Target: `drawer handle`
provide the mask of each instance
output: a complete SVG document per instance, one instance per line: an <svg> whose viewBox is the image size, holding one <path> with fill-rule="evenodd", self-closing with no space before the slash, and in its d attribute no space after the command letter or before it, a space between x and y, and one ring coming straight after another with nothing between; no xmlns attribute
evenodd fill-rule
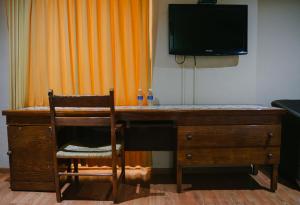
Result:
<svg viewBox="0 0 300 205"><path fill-rule="evenodd" d="M186 137L187 140L191 140L192 139L192 135L191 134L187 134Z"/></svg>
<svg viewBox="0 0 300 205"><path fill-rule="evenodd" d="M268 159L272 159L273 158L273 154L271 153L268 154Z"/></svg>
<svg viewBox="0 0 300 205"><path fill-rule="evenodd" d="M269 138L273 137L273 133L271 132L269 132L268 135Z"/></svg>
<svg viewBox="0 0 300 205"><path fill-rule="evenodd" d="M7 150L7 154L9 157L12 153L13 152L9 150L8 152Z"/></svg>
<svg viewBox="0 0 300 205"><path fill-rule="evenodd" d="M186 159L192 159L192 154L186 154Z"/></svg>
<svg viewBox="0 0 300 205"><path fill-rule="evenodd" d="M52 133L52 127L50 126L48 128L51 136Z"/></svg>

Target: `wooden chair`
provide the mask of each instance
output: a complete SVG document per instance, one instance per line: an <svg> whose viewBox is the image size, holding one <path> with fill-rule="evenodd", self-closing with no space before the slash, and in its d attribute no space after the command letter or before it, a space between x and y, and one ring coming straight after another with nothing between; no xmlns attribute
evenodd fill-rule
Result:
<svg viewBox="0 0 300 205"><path fill-rule="evenodd" d="M121 144L117 144L116 133L122 133L122 126L116 124L114 101L114 91L110 90L110 95L104 96L57 96L53 95L53 91L50 89L48 93L49 99L53 145L54 167L57 202L61 202L62 196L61 197L60 176L66 175L69 177L74 176L78 179L79 176L112 176L112 193L113 201L116 203L118 186L119 186L120 179L125 180L125 167L124 144L123 136ZM56 128L59 126L91 126L110 127L110 137L111 144L108 146L92 147L82 146L71 142L61 146L57 145L57 137ZM82 173L78 172L78 159L94 159L112 158L112 173L96 173L98 174L90 173ZM110 108L110 115L106 116L93 117L82 114L79 116L60 116L56 109L58 107L89 107ZM74 162L74 172L71 172L70 167L68 168L66 172L60 172L58 166L58 159L66 159ZM119 180L117 176L117 169L118 157L121 157L121 169L122 169Z"/></svg>

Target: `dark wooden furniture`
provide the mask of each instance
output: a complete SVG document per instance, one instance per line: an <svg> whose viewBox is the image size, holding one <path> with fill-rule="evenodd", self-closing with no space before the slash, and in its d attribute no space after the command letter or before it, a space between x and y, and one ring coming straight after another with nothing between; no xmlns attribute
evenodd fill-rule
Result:
<svg viewBox="0 0 300 205"><path fill-rule="evenodd" d="M277 171L280 154L280 138L281 120L282 116L286 112L282 109L247 105L243 106L169 106L147 107L116 107L116 119L126 121L128 126L136 122L144 121L159 122L168 122L172 124L175 132L170 132L178 145L170 144L170 140L164 141L163 137L151 136L154 138L147 148L147 140L134 140L134 137L125 137L125 150L140 150L139 148L150 150L157 150L157 148L163 148L163 150L177 150L177 173L178 191L181 191L182 173L182 168L193 166L239 166L255 164L268 165L273 167L271 182L271 190L276 190L277 180ZM19 148L15 148L15 142L10 140L14 137L14 133L8 132L9 143L11 174L12 178L11 182L13 190L54 190L54 177L52 173L53 165L50 148L40 147L40 149L35 149L35 153L40 153L46 155L44 152L48 151L49 159L48 163L40 162L31 155L24 157L24 162L39 163L43 164L45 168L37 176L32 172L31 167L26 165L22 167L14 161L18 152ZM27 145L22 146L23 151L30 150L31 143L37 140L41 140L35 143L45 144L50 136L49 126L50 124L50 116L48 108L29 108L18 110L7 110L3 112L7 119L8 130L16 130L26 128L32 130L27 134L19 133L18 141L26 137ZM83 110L74 108L58 110L57 114L60 116L79 116L86 115L94 117L106 115L110 110L100 109ZM19 173L26 170L28 174L28 179L19 178L15 178L15 173ZM45 137L38 137L35 133L36 128L43 130ZM44 178L41 176L47 176L50 178ZM140 136L137 139L144 137Z"/></svg>
<svg viewBox="0 0 300 205"><path fill-rule="evenodd" d="M263 165L272 165L273 171L272 170L271 190L275 191L277 187L277 172L280 156L280 145L281 135L280 124L262 125L250 125L246 124L232 125L231 124L225 125L211 124L213 125L183 126L178 126L178 149L177 164L178 192L181 192L182 171L182 167L199 166L212 166L221 165L228 166L247 165L251 164L256 165L258 164Z"/></svg>
<svg viewBox="0 0 300 205"><path fill-rule="evenodd" d="M281 150L281 156L279 170L280 176L293 181L300 187L300 136L299 138L300 132L300 100L277 100L272 102L272 106L279 107L287 110L288 114L283 117L282 124L282 137L283 135Z"/></svg>
<svg viewBox="0 0 300 205"><path fill-rule="evenodd" d="M115 119L114 92L113 90L110 91L110 95L104 96L57 96L53 94L53 90L49 90L48 97L49 95L49 101L51 121L51 139L53 158L53 163L55 184L56 196L58 202L61 202L61 197L60 176L76 176L78 181L78 176L112 176L112 192L113 200L115 203L117 198L118 182L117 169L118 157L121 157L122 169L119 179L124 178L125 170L125 164L124 143L120 144L117 144L116 135L118 128L122 129L122 126L117 126ZM92 127L96 126L105 127L110 127L110 136L98 136L101 137L110 137L110 142L109 146L94 146L82 145L76 140L72 142L67 141L65 145L60 145L56 142L59 140L56 133L56 129L60 127L64 127L67 126L85 126ZM82 173L78 171L78 159L92 159L101 160L102 159L111 158L112 173ZM92 108L102 108L104 107L109 108L109 116L99 116L95 117L89 116L61 116L57 115L57 108L61 107L67 108L69 107ZM73 173L69 166L67 170L63 172L59 170L58 163L58 159L63 159L72 160L74 164L74 170ZM119 133L122 133L121 129Z"/></svg>
<svg viewBox="0 0 300 205"><path fill-rule="evenodd" d="M54 181L53 161L51 145L51 129L49 126L39 125L26 126L18 124L20 125L9 125L7 131L8 129L8 142L9 146L7 154L9 155L10 169L10 184L12 190L30 190L47 191L51 191L55 190Z"/></svg>

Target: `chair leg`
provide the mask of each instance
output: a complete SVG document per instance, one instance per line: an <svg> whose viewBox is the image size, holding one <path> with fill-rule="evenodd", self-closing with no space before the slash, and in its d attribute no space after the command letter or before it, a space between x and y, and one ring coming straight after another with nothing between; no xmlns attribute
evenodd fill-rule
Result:
<svg viewBox="0 0 300 205"><path fill-rule="evenodd" d="M117 169L116 162L113 162L112 171L112 194L113 202L116 203L117 201L118 184L117 173ZM117 159L112 159L115 160Z"/></svg>
<svg viewBox="0 0 300 205"><path fill-rule="evenodd" d="M78 159L74 159L73 161L74 167L74 173L78 173ZM79 183L79 176L75 176L75 183Z"/></svg>
<svg viewBox="0 0 300 205"><path fill-rule="evenodd" d="M55 174L55 180L56 194L56 198L58 203L62 202L61 201L61 193L60 188L59 175L57 174Z"/></svg>
<svg viewBox="0 0 300 205"><path fill-rule="evenodd" d="M67 171L68 173L72 173L71 172L72 161L70 160L68 160ZM72 181L72 177L71 176L67 176L67 181L70 182Z"/></svg>
<svg viewBox="0 0 300 205"><path fill-rule="evenodd" d="M117 201L117 193L118 189L117 184L118 186L117 181L117 172L116 174L113 170L113 175L112 188L112 192L113 202L116 203Z"/></svg>
<svg viewBox="0 0 300 205"><path fill-rule="evenodd" d="M60 186L60 182L58 172L58 167L57 163L58 165L57 159L53 160L55 161L54 164L54 171L55 175L54 173L55 182L56 198L58 203L62 202L61 201L61 195Z"/></svg>
<svg viewBox="0 0 300 205"><path fill-rule="evenodd" d="M120 177L122 177L121 181L123 182L121 183L125 183L125 151L123 147L121 157L121 173L122 173L124 174Z"/></svg>

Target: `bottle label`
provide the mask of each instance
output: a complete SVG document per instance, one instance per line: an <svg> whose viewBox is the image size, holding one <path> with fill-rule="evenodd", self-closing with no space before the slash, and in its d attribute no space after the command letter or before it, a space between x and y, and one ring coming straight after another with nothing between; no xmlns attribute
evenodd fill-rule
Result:
<svg viewBox="0 0 300 205"><path fill-rule="evenodd" d="M147 96L147 99L152 101L153 100L153 96Z"/></svg>
<svg viewBox="0 0 300 205"><path fill-rule="evenodd" d="M139 100L143 100L143 96L138 96L137 99Z"/></svg>

